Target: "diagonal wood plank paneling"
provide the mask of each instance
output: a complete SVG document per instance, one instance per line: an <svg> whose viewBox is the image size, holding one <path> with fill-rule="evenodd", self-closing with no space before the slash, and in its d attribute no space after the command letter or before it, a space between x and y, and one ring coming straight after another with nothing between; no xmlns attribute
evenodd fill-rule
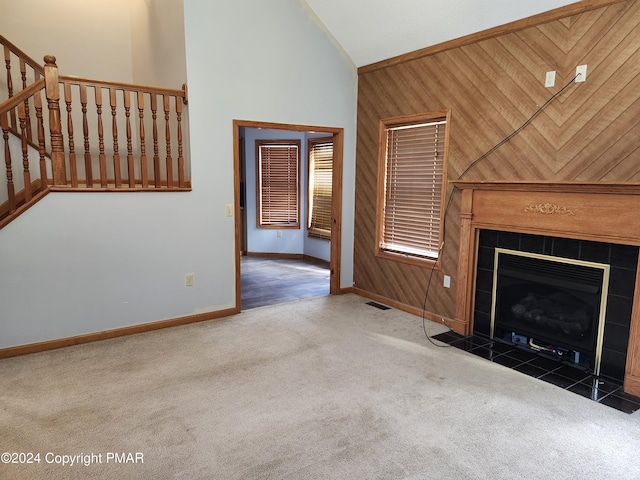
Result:
<svg viewBox="0 0 640 480"><path fill-rule="evenodd" d="M380 69L361 72L359 79L356 178L354 278L357 287L418 308L422 307L430 270L376 258L374 254L379 121L383 118L451 108L448 179L455 180L481 155L523 124L542 105L574 77L576 65L588 64L587 82L572 84L520 133L466 173L466 180L640 181L640 1L630 0L587 12ZM451 318L455 313L455 276L457 268L460 196L454 191L446 222L445 243L440 269L434 272L426 310ZM556 86L544 88L545 72L557 70ZM452 289L442 287L444 274L452 276Z"/></svg>

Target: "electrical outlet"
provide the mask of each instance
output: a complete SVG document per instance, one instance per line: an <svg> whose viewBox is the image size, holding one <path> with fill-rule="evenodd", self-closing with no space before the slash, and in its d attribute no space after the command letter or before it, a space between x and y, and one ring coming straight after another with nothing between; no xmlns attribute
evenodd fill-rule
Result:
<svg viewBox="0 0 640 480"><path fill-rule="evenodd" d="M450 288L451 278L449 275L444 275L444 287L446 288Z"/></svg>
<svg viewBox="0 0 640 480"><path fill-rule="evenodd" d="M548 88L552 87L555 85L556 73L555 71L549 71L546 73L545 82L545 87Z"/></svg>
<svg viewBox="0 0 640 480"><path fill-rule="evenodd" d="M190 287L194 286L194 274L192 273L187 273L189 274L185 274L185 285L186 287Z"/></svg>
<svg viewBox="0 0 640 480"><path fill-rule="evenodd" d="M586 65L581 65L576 67L576 77L575 82L577 83L586 81L587 75L587 65L585 64Z"/></svg>
<svg viewBox="0 0 640 480"><path fill-rule="evenodd" d="M282 237L282 232L281 230L277 230L277 237L280 238Z"/></svg>

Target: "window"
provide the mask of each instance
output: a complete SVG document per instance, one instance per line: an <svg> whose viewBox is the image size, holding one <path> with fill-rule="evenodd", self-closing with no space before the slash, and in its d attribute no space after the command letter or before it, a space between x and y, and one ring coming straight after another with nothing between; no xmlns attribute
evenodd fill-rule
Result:
<svg viewBox="0 0 640 480"><path fill-rule="evenodd" d="M300 141L276 141L256 140L257 190L257 226L264 228L299 228L299 161Z"/></svg>
<svg viewBox="0 0 640 480"><path fill-rule="evenodd" d="M437 260L442 239L441 224L444 191L443 182L446 177L446 158L448 142L447 124L449 115L446 110L423 115L388 119L381 122L377 225L378 246L376 251L377 255L411 263Z"/></svg>
<svg viewBox="0 0 640 480"><path fill-rule="evenodd" d="M309 140L309 159L308 206L308 232L309 236L327 240L331 239L332 192L333 138L328 138Z"/></svg>

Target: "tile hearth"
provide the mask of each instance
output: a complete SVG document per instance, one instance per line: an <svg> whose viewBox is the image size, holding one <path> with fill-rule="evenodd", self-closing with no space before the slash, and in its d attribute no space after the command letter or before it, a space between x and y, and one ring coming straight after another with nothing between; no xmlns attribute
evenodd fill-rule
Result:
<svg viewBox="0 0 640 480"><path fill-rule="evenodd" d="M549 383L625 413L630 414L640 409L640 398L625 393L622 388L622 384L604 377L597 377L585 371L548 356L511 344L479 335L463 336L451 331L432 336L432 338L496 363Z"/></svg>

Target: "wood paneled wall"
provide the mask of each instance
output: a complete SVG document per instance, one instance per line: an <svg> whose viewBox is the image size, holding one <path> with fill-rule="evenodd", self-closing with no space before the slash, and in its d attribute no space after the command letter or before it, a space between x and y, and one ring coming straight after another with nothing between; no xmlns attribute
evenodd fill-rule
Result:
<svg viewBox="0 0 640 480"><path fill-rule="evenodd" d="M547 100L573 79L577 65L588 64L587 82L573 84L557 97L521 132L477 164L464 175L465 180L621 181L640 182L640 1L629 0L384 68L362 71L359 76L356 175L354 281L357 288L413 307L422 308L430 270L377 258L374 254L379 119L451 108L448 180L456 180L479 157L526 122ZM426 309L446 317L454 316L458 242L460 193L455 191L446 219L445 243L440 268L433 275ZM544 88L545 73L552 70L557 72L555 88ZM452 275L452 289L444 289L443 274Z"/></svg>

